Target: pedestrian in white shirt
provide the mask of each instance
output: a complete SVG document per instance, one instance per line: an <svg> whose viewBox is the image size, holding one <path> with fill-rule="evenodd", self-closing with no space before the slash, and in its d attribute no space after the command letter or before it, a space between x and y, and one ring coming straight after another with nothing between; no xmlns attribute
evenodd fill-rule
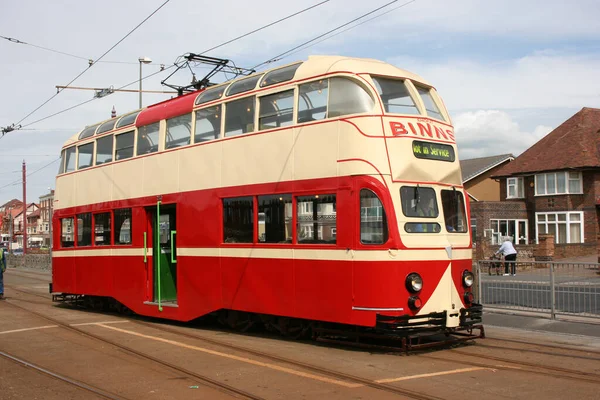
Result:
<svg viewBox="0 0 600 400"><path fill-rule="evenodd" d="M515 277L516 273L516 260L517 252L514 247L511 241L511 238L507 236L497 252L494 254L498 254L500 253L504 255L505 265L505 271L504 276L509 276L509 265L510 267L510 274Z"/></svg>

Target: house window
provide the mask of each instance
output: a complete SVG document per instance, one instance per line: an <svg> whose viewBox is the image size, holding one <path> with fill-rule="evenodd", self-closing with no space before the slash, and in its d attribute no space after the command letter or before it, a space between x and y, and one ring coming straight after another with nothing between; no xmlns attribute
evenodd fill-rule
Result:
<svg viewBox="0 0 600 400"><path fill-rule="evenodd" d="M537 226L536 241L539 234L552 234L555 238L555 243L584 243L583 220L583 212L577 212L547 213L536 213L536 222Z"/></svg>
<svg viewBox="0 0 600 400"><path fill-rule="evenodd" d="M524 198L524 186L522 177L515 178L507 178L507 199L516 198Z"/></svg>
<svg viewBox="0 0 600 400"><path fill-rule="evenodd" d="M535 187L536 195L574 194L578 194L582 193L582 176L580 172L568 172L564 171L560 172L548 173L535 175Z"/></svg>
<svg viewBox="0 0 600 400"><path fill-rule="evenodd" d="M528 237L527 220L523 219L491 219L490 223L492 230L492 244L498 245L502 243L504 238L508 236L512 238L514 244L528 244Z"/></svg>
<svg viewBox="0 0 600 400"><path fill-rule="evenodd" d="M471 231L472 235L472 240L473 246L475 246L477 237L477 222L476 218L470 218Z"/></svg>

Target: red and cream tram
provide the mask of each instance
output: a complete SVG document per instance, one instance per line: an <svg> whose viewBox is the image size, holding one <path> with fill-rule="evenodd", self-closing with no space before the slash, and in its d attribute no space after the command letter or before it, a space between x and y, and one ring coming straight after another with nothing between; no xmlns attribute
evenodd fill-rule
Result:
<svg viewBox="0 0 600 400"><path fill-rule="evenodd" d="M81 297L92 305L109 300L142 315L185 321L215 312L232 325L243 325L258 320L285 333L289 327L352 326L399 336L422 331L451 332L480 328L482 306L473 302L468 203L462 183L453 129L447 112L435 89L419 76L380 61L332 56L314 56L304 61L238 79L166 101L86 128L65 143L56 184L52 289L57 298Z"/></svg>

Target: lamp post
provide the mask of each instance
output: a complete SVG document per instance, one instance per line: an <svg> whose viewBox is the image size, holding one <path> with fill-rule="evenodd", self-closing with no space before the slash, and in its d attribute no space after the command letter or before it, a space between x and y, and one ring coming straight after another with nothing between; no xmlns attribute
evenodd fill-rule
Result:
<svg viewBox="0 0 600 400"><path fill-rule="evenodd" d="M141 110L142 106L142 64L148 64L152 62L152 60L148 57L140 57L138 60L140 64L139 89L139 107Z"/></svg>

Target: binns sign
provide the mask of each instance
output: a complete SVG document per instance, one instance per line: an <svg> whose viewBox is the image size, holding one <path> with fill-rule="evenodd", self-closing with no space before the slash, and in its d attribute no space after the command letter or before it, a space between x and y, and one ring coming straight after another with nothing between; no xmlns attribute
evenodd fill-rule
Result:
<svg viewBox="0 0 600 400"><path fill-rule="evenodd" d="M416 138L429 139L451 143L455 143L454 131L450 125L443 125L427 119L409 120L408 119L401 122L399 121L389 121L392 136L400 137L404 136Z"/></svg>

